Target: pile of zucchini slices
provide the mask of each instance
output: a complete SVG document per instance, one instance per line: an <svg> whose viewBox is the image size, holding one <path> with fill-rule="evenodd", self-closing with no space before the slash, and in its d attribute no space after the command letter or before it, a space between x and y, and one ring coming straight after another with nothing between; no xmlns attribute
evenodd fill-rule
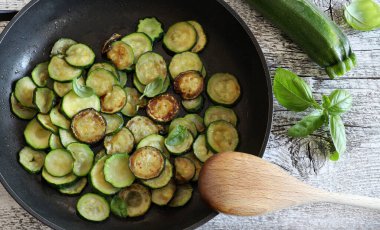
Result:
<svg viewBox="0 0 380 230"><path fill-rule="evenodd" d="M204 49L207 39L201 25L195 21L178 22L169 27L165 35L161 23L155 18L146 18L139 21L137 31L124 37L117 34L107 41L102 51L109 61L95 63L95 54L89 46L67 38L59 39L52 48L50 61L36 65L31 74L18 80L10 97L11 108L14 114L21 119L30 120L23 133L27 144L19 153L19 162L30 173L41 173L43 179L63 194L73 195L80 194L85 189L86 193L80 197L77 203L77 211L83 218L93 221L102 221L109 217L110 212L119 217L133 217L145 215L152 203L161 206L179 207L186 204L192 196L193 188L191 184L197 181L202 164L215 153L235 150L240 139L236 127L238 119L234 111L230 107L236 104L240 96L240 87L236 77L227 73L217 73L206 79L205 67L197 53ZM163 46L173 55L168 66L162 55L153 51L153 45L163 38ZM203 108L205 98L209 98L212 102L208 108ZM133 79L126 84L129 77Z"/></svg>

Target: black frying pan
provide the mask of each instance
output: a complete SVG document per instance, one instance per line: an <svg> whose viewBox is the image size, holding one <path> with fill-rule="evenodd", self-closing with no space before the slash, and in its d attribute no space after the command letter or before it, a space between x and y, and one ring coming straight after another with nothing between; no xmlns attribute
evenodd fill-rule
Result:
<svg viewBox="0 0 380 230"><path fill-rule="evenodd" d="M64 196L48 186L37 176L31 175L24 171L17 162L17 154L24 144L23 133L26 123L14 117L10 111L9 98L14 81L28 74L37 63L48 60L51 46L58 38L69 37L89 45L96 51L99 59L102 43L114 32L125 34L133 32L139 18L150 16L157 16L166 27L175 22L184 20L195 19L203 25L207 33L209 42L201 57L206 65L208 75L217 72L230 72L237 76L242 87L242 97L238 105L234 108L240 120L238 127L241 143L238 150L262 156L269 136L272 117L272 96L270 79L263 55L256 40L242 20L222 0L189 0L185 1L171 0L55 0L33 0L14 18L0 36L0 109L1 145L0 178L3 185L18 203L30 213L49 226L58 229L172 229L195 228L217 214L203 203L196 188L192 200L183 208L160 208L155 206L142 218L119 219L112 216L107 221L100 223L92 223L81 219L76 215L75 204L78 198ZM163 50L160 43L155 48L169 63L170 57Z"/></svg>

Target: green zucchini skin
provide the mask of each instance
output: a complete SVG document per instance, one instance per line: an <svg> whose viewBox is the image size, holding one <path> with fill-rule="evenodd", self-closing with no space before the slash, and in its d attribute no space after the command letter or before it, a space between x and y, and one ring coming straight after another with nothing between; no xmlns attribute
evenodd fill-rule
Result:
<svg viewBox="0 0 380 230"><path fill-rule="evenodd" d="M247 0L255 9L269 19L295 42L305 52L319 65L324 68L331 79L341 76L352 69L356 64L356 60L355 55L352 50L348 39L338 26L331 20L316 6L307 0Z"/></svg>

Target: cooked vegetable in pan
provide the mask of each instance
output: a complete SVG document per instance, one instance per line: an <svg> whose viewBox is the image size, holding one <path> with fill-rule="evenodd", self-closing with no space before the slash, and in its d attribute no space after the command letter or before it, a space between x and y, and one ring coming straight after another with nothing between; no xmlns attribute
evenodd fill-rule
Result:
<svg viewBox="0 0 380 230"><path fill-rule="evenodd" d="M165 34L162 23L155 18L146 18L139 21L137 31L124 36L115 34L107 41L102 52L108 60L95 63L95 53L90 46L67 38L61 38L54 44L49 61L42 62L33 69L30 77L26 76L18 80L10 97L11 109L16 116L24 120L30 120L24 131L26 146L19 151L18 160L21 166L30 173L37 174L41 172L42 178L60 193L68 195L79 195L85 190L91 192L82 195L78 200L76 209L80 216L91 221L102 221L108 218L110 213L122 218L142 216L148 211L152 203L161 206L179 207L185 205L191 199L193 190L192 183L196 183L203 164L208 158L219 152L236 150L239 141L237 116L232 108L226 108L221 105L234 106L242 93L237 79L231 73L216 73L210 78L206 78L206 70L198 52L204 50L207 42L207 37L200 23L196 21L174 23ZM153 47L163 35L163 45L172 52L176 53L171 60L166 60L166 55L157 53Z"/></svg>

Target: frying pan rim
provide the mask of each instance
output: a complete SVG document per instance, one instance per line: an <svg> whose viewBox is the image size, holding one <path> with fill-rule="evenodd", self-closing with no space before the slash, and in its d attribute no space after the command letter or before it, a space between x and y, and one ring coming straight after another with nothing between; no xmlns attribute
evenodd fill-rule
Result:
<svg viewBox="0 0 380 230"><path fill-rule="evenodd" d="M256 51L259 56L265 75L268 93L267 96L268 100L267 123L265 135L258 156L263 157L270 135L272 126L273 118L273 99L272 84L268 68L267 62L258 42L252 32L244 21L227 3L222 0L214 0L224 7L236 20L237 20L244 30L249 37L251 41L255 47ZM21 199L7 182L0 172L0 181L6 190L11 196L23 209L43 223L50 227L54 229L64 229L37 213L33 208L28 205ZM32 0L23 7L12 19L7 25L0 35L0 45L8 33L16 22L31 8L41 0ZM186 228L187 229L194 229L204 224L216 216L217 212L212 211L209 215L205 217L201 220Z"/></svg>

